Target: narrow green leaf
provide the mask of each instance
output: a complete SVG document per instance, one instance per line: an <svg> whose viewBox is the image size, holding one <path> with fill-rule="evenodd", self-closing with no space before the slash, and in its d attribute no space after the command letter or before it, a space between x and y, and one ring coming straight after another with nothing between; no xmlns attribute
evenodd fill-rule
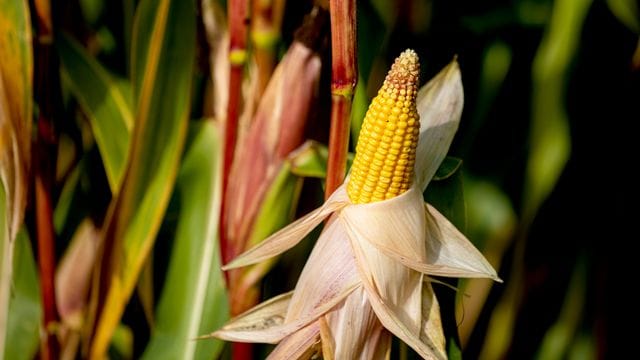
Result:
<svg viewBox="0 0 640 360"><path fill-rule="evenodd" d="M462 165L463 160L458 158L447 156L440 165L435 174L432 180L444 180L449 178L455 174L459 170Z"/></svg>
<svg viewBox="0 0 640 360"><path fill-rule="evenodd" d="M290 161L285 161L282 165L279 172L274 179L263 199L262 205L255 222L253 231L249 240L249 248L263 240L292 221L294 217L302 184L302 179L292 173Z"/></svg>
<svg viewBox="0 0 640 360"><path fill-rule="evenodd" d="M95 138L102 157L104 166L112 193L116 195L119 191L125 167L131 129L133 125L133 114L131 108L131 90L126 83L119 81L112 76L76 42L67 35L58 36L57 47L63 67L62 77L88 117Z"/></svg>
<svg viewBox="0 0 640 360"><path fill-rule="evenodd" d="M39 337L41 317L40 292L36 265L28 236L25 231L20 231L15 240L14 262L13 267L12 294L9 306L9 311L7 331L7 346L4 350L4 358L17 360L24 359L34 359L39 346Z"/></svg>
<svg viewBox="0 0 640 360"><path fill-rule="evenodd" d="M199 336L211 332L221 326L228 317L228 309L227 298L223 276L220 269L221 263L218 245L218 225L221 195L220 137L213 123L208 121L195 123L191 128L189 145L185 152L172 200L180 210L167 275L156 313L156 325L151 339L143 358L154 359L160 358L183 359L207 359L216 358L222 349L223 343L217 339L193 340Z"/></svg>
<svg viewBox="0 0 640 360"><path fill-rule="evenodd" d="M132 62L133 92L136 105L135 125L122 190L112 207L112 217L107 226L105 242L113 245L108 247L113 252L104 255L110 260L102 266L109 273L101 287L107 292L100 295L105 300L99 314L90 356L98 358L104 355L114 330L131 295L142 267L152 247L170 198L177 173L186 133L190 108L190 96L195 53L195 5L193 1L167 0L158 1L142 0L136 13L132 46Z"/></svg>
<svg viewBox="0 0 640 360"><path fill-rule="evenodd" d="M618 19L622 23L637 34L640 33L640 11L637 0L606 0L607 3L611 11Z"/></svg>
<svg viewBox="0 0 640 360"><path fill-rule="evenodd" d="M325 145L312 141L307 141L297 149L290 154L291 172L297 176L317 178L326 178L326 166L328 154L328 150ZM348 172L353 161L354 156L352 153L348 153L347 158L347 172Z"/></svg>
<svg viewBox="0 0 640 360"><path fill-rule="evenodd" d="M583 255L579 259L574 269L571 280L568 287L563 305L557 320L548 330L543 338L542 343L536 355L536 359L547 359L552 360L566 359L579 326L582 319L585 306L587 279L588 274L586 257Z"/></svg>
<svg viewBox="0 0 640 360"><path fill-rule="evenodd" d="M555 185L569 157L571 144L568 121L564 102L567 83L567 72L580 39L581 29L592 0L559 0L554 3L552 15L539 49L534 60L532 72L533 80L532 126L530 134L530 153L527 165L523 211L524 222L529 222Z"/></svg>

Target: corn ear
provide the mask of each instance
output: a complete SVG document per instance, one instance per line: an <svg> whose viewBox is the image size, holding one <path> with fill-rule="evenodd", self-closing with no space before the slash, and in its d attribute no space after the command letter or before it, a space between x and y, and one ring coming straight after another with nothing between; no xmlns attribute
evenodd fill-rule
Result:
<svg viewBox="0 0 640 360"><path fill-rule="evenodd" d="M352 202L359 204L390 199L408 190L413 180L415 158L420 126L416 103L419 68L418 58L414 50L406 50L396 59L381 88L369 107L364 120L356 149L356 154L348 186L348 195Z"/></svg>

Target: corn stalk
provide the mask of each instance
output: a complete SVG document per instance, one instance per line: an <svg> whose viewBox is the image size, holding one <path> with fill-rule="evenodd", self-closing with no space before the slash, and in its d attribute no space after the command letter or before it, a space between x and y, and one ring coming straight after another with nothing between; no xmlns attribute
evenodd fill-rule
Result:
<svg viewBox="0 0 640 360"><path fill-rule="evenodd" d="M356 47L356 5L354 0L331 0L330 5L332 60L332 72L331 91L332 97L331 124L329 144L329 153L325 193L326 199L341 185L345 175L349 136L349 123L353 94L357 80Z"/></svg>

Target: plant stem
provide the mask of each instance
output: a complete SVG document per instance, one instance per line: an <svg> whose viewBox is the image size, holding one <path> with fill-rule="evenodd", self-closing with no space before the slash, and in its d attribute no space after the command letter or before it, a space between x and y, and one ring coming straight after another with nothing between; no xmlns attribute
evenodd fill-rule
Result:
<svg viewBox="0 0 640 360"><path fill-rule="evenodd" d="M230 173L234 157L237 137L237 131L241 102L241 90L243 70L247 58L246 45L248 30L248 0L229 0L228 7L228 13L230 37L229 52L229 62L230 66L227 117L225 124L224 147L222 197L220 227L220 243L223 263L227 263L235 257L237 250L234 244L230 244L225 230L227 221L226 210L227 192Z"/></svg>
<svg viewBox="0 0 640 360"><path fill-rule="evenodd" d="M345 175L349 136L349 125L353 93L357 81L356 54L356 5L354 0L330 0L332 59L332 79L331 86L332 98L331 125L329 143L329 152L325 193L325 198L329 197L342 183Z"/></svg>
<svg viewBox="0 0 640 360"><path fill-rule="evenodd" d="M39 274L44 320L45 335L41 349L41 359L57 359L59 355L59 346L56 334L56 325L59 319L56 306L55 295L55 236L53 224L53 215L52 192L55 177L56 151L57 138L54 125L54 92L58 84L56 77L57 71L57 63L52 48L53 36L50 3L46 1L35 1L35 7L37 18L37 32L38 36L35 45L36 72L34 85L36 98L39 106L39 116L37 126L37 138L33 156L35 176L35 209Z"/></svg>
<svg viewBox="0 0 640 360"><path fill-rule="evenodd" d="M233 162L237 138L237 131L241 102L241 90L243 71L247 58L246 46L248 30L248 0L229 0L228 7L229 31L230 35L229 54L229 62L230 66L227 117L225 124L225 132L224 147L222 199L220 225L220 244L223 263L227 263L237 255L238 247L230 243L226 231L227 216L226 212L227 192L229 180L229 176ZM252 352L251 344L241 343L232 343L233 359L250 359ZM229 282L228 274L224 274Z"/></svg>
<svg viewBox="0 0 640 360"><path fill-rule="evenodd" d="M280 37L280 30L284 8L284 0L252 0L252 20L251 37L254 48L254 54L258 70L258 91L255 96L259 99L262 95L269 81L276 64L275 54L276 46Z"/></svg>

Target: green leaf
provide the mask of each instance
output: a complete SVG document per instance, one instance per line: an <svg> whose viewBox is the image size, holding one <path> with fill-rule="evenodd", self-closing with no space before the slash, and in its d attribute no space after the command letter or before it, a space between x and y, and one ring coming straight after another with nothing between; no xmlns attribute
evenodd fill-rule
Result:
<svg viewBox="0 0 640 360"><path fill-rule="evenodd" d="M223 342L219 340L193 340L198 336L209 333L218 328L226 321L228 314L227 298L223 276L220 269L221 263L218 245L218 224L220 209L221 194L220 137L213 123L208 121L195 123L191 128L190 145L185 153L173 197L180 210L166 279L158 305L156 315L156 325L149 344L144 354L144 358L153 359L161 358L182 359L207 359L216 358L223 348Z"/></svg>
<svg viewBox="0 0 640 360"><path fill-rule="evenodd" d="M131 108L131 91L128 85L115 79L73 39L66 35L58 36L57 47L63 65L62 76L85 113L86 113L99 149L112 193L116 195L119 191L126 163L131 129L133 125L133 116Z"/></svg>
<svg viewBox="0 0 640 360"><path fill-rule="evenodd" d="M116 326L132 293L142 267L152 247L168 204L178 170L187 128L190 109L190 96L195 54L195 5L193 1L171 0L142 0L137 10L132 45L132 60L133 96L136 107L135 124L121 193L112 204L110 220L106 227L105 244L109 244L102 268L108 275L103 277L98 296L103 299L98 315L90 356L96 358L103 356Z"/></svg>
<svg viewBox="0 0 640 360"><path fill-rule="evenodd" d="M572 275L563 305L556 322L549 328L544 337L536 355L536 359L547 359L551 360L560 359L566 359L579 327L584 315L588 271L586 258L584 255L579 258Z"/></svg>
<svg viewBox="0 0 640 360"><path fill-rule="evenodd" d="M252 233L248 243L250 247L260 242L272 234L292 221L297 205L302 183L302 179L292 173L291 162L285 161L270 186L263 199L262 205L256 219Z"/></svg>
<svg viewBox="0 0 640 360"><path fill-rule="evenodd" d="M618 19L621 22L631 30L637 34L640 33L640 10L638 4L636 0L607 0L607 3L611 11Z"/></svg>
<svg viewBox="0 0 640 360"><path fill-rule="evenodd" d="M532 72L533 80L532 126L530 134L530 151L527 167L523 208L523 217L525 222L530 222L542 203L553 189L570 155L571 143L567 116L564 104L569 66L577 48L583 24L592 0L559 0L554 3L551 19L534 60Z"/></svg>
<svg viewBox="0 0 640 360"><path fill-rule="evenodd" d="M431 182L424 193L424 200L435 207L461 231L464 233L466 230L466 208L464 199L464 195L462 171L454 171L452 175L448 176L446 180Z"/></svg>
<svg viewBox="0 0 640 360"><path fill-rule="evenodd" d="M462 159L457 158L449 156L447 156L440 165L435 174L432 180L444 180L449 178L455 174L459 170L463 163Z"/></svg>
<svg viewBox="0 0 640 360"><path fill-rule="evenodd" d="M41 317L40 292L36 265L28 236L25 231L20 231L15 241L15 246L13 270L13 286L9 308L7 332L7 346L4 350L4 359L34 359L39 346L39 337Z"/></svg>
<svg viewBox="0 0 640 360"><path fill-rule="evenodd" d="M306 177L319 178L324 179L326 176L326 166L328 155L328 150L325 145L312 141L307 141L297 149L290 154L291 172L297 176ZM353 161L354 155L351 153L347 153L347 172L348 172Z"/></svg>

